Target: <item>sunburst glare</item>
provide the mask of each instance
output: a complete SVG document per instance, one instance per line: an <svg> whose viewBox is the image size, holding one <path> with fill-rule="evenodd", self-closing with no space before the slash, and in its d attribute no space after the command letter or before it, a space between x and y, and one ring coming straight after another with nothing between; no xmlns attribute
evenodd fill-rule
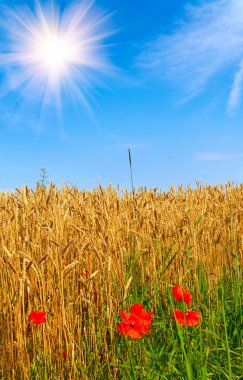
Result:
<svg viewBox="0 0 243 380"><path fill-rule="evenodd" d="M60 111L62 95L78 97L84 107L90 107L87 99L90 95L89 91L99 77L113 72L113 68L107 53L107 47L103 41L114 32L106 30L106 22L110 15L95 10L93 6L94 1L85 0L80 4L73 4L67 8L61 9L53 2L49 3L49 7L44 7L37 1L34 9L27 7L19 7L15 9L5 8L5 20L1 22L2 30L5 36L0 46L0 63L3 69L6 68L6 83L4 95L11 91L18 91L24 97L25 95L29 99L34 96L41 100L41 104L54 104Z"/></svg>

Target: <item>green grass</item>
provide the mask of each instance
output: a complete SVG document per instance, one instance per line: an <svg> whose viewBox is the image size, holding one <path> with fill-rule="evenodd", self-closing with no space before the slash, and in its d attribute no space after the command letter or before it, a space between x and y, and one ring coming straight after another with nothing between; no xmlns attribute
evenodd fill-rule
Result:
<svg viewBox="0 0 243 380"><path fill-rule="evenodd" d="M180 379L197 380L210 379L214 380L221 379L242 379L243 368L242 361L242 327L241 305L242 283L238 273L233 271L230 276L225 274L220 282L209 291L207 282L202 270L198 268L198 281L200 285L200 291L198 296L194 296L193 309L201 312L203 316L202 322L198 326L192 327L177 325L171 318L172 311L176 304L181 308L172 298L170 289L162 296L169 308L165 312L161 294L157 292L154 302L150 302L151 289L143 288L139 295L135 285L131 291L135 295L130 299L131 305L134 301L143 303L147 311L151 311L156 307L157 311L153 319L153 324L150 328L149 334L140 341L120 336L114 346L117 350L113 355L118 358L119 378L124 379L128 378L140 380L144 379ZM193 294L193 281L190 288ZM156 292L156 283L154 287Z"/></svg>

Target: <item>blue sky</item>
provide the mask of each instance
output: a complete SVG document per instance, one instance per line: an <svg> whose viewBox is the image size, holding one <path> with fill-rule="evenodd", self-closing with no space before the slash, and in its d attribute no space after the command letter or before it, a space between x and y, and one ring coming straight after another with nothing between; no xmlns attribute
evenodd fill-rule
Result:
<svg viewBox="0 0 243 380"><path fill-rule="evenodd" d="M131 151L134 187L157 187L167 191L171 185L196 186L196 181L203 184L241 183L243 179L243 104L242 93L243 71L243 4L241 0L184 1L180 0L138 0L96 0L85 16L92 26L93 18L109 14L99 25L91 30L92 36L99 36L97 44L92 48L84 66L80 58L72 72L72 83L67 77L68 87L63 83L62 72L56 77L44 102L43 97L44 82L34 82L37 61L27 62L25 41L31 36L31 30L22 28L18 20L30 19L38 11L34 1L19 1L0 1L0 148L0 191L12 190L25 184L34 189L40 177L40 168L46 168L47 179L61 188L62 182L90 190L100 184L105 187L110 184L116 187L131 189L128 155L128 147ZM58 1L60 14L64 21L67 14L73 26L78 3L67 1ZM45 18L50 21L50 11L45 2L39 2ZM61 88L59 99L56 95L57 84ZM24 84L20 81L27 74Z"/></svg>

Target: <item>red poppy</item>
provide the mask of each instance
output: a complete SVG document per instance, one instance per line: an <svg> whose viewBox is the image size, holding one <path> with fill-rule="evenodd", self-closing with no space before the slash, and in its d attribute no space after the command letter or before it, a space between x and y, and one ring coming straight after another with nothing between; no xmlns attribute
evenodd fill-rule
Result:
<svg viewBox="0 0 243 380"><path fill-rule="evenodd" d="M152 312L147 313L143 308L141 304L137 303L131 307L131 314L127 314L125 311L121 311L120 314L123 319L123 322L118 324L117 329L118 327L118 331L125 335L129 335L130 337L135 338L141 339L142 337L142 333L144 334L148 334L148 330L149 331L147 326L150 326L152 322L151 321L151 315L154 313Z"/></svg>
<svg viewBox="0 0 243 380"><path fill-rule="evenodd" d="M131 313L139 318L139 323L146 326L150 326L152 324L151 319L151 315L152 317L153 312L147 312L145 311L140 303L135 303L131 308Z"/></svg>
<svg viewBox="0 0 243 380"><path fill-rule="evenodd" d="M142 333L147 333L149 328L145 328L147 327L142 325L137 321L139 320L137 316L133 315L128 315L124 312L120 313L123 319L124 319L122 323L118 323L117 327L118 331L124 335L129 336L136 339L141 339L142 337Z"/></svg>
<svg viewBox="0 0 243 380"><path fill-rule="evenodd" d="M83 274L87 277L89 274L89 270L88 269L84 269Z"/></svg>
<svg viewBox="0 0 243 380"><path fill-rule="evenodd" d="M46 318L46 312L44 311L31 311L28 317L30 322L31 320L33 323L34 324L38 324L45 323L47 319Z"/></svg>
<svg viewBox="0 0 243 380"><path fill-rule="evenodd" d="M195 326L199 323L202 316L200 312L193 311L189 311L183 312L175 308L172 318L177 320L177 321L180 325Z"/></svg>
<svg viewBox="0 0 243 380"><path fill-rule="evenodd" d="M181 286L177 284L172 288L172 292L174 296L174 298L178 301L183 301L187 304L190 304L191 300L192 302L192 297L190 293L181 287Z"/></svg>

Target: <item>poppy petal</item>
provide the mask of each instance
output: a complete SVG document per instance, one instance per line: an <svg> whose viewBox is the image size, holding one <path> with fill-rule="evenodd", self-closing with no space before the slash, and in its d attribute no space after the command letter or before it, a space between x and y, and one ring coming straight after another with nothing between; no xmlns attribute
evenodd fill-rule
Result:
<svg viewBox="0 0 243 380"><path fill-rule="evenodd" d="M136 303L132 305L131 308L131 313L137 315L141 315L142 311L144 310L141 304L140 303Z"/></svg>
<svg viewBox="0 0 243 380"><path fill-rule="evenodd" d="M173 314L172 317L174 319L181 325L195 326L199 323L201 318L202 318L201 313L193 311L187 311L184 313L181 311L177 309L175 309Z"/></svg>
<svg viewBox="0 0 243 380"><path fill-rule="evenodd" d="M185 325L186 323L186 318L183 312L177 309L175 309L173 314L172 317L174 319L181 325Z"/></svg>
<svg viewBox="0 0 243 380"><path fill-rule="evenodd" d="M188 311L186 313L186 322L188 326L195 326L199 323L201 318L202 318L201 314L198 312L190 311L192 312Z"/></svg>
<svg viewBox="0 0 243 380"><path fill-rule="evenodd" d="M136 304L132 305L131 309L131 313L139 317L139 323L146 325L151 325L151 317L153 313L154 312L146 312L145 308L144 310L141 304L137 303Z"/></svg>
<svg viewBox="0 0 243 380"><path fill-rule="evenodd" d="M28 317L29 321L32 321L34 325L35 324L38 324L45 323L47 319L46 318L46 312L44 311L31 311Z"/></svg>
<svg viewBox="0 0 243 380"><path fill-rule="evenodd" d="M174 298L178 301L183 301L187 304L188 304L192 301L192 297L190 293L186 290L182 288L179 284L176 284L173 288L172 286L172 291Z"/></svg>

